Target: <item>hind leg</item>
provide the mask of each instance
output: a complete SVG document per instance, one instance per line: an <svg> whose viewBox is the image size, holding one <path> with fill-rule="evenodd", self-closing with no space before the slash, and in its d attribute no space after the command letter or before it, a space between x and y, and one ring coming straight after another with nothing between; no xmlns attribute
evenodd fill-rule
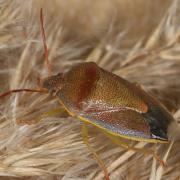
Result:
<svg viewBox="0 0 180 180"><path fill-rule="evenodd" d="M159 162L161 166L165 166L165 163L164 162L155 151L143 148L137 148L129 145L128 143L124 142L121 141L120 138L113 136L110 134L106 132L104 132L106 136L110 139L116 144L126 149L134 151L140 152L146 155L151 155Z"/></svg>

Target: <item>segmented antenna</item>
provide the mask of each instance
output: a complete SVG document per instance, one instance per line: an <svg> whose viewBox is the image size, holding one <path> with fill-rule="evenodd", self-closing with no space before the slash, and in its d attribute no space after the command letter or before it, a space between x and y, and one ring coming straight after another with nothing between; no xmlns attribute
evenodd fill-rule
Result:
<svg viewBox="0 0 180 180"><path fill-rule="evenodd" d="M44 47L45 55L45 60L48 70L49 76L51 73L51 68L48 58L48 49L46 43L45 30L44 32L43 17L42 9L41 7L40 14L41 30ZM14 93L23 92L36 92L43 93L47 93L47 90L43 88L41 89L31 89L24 88L20 89L14 89L1 94L0 95L0 99L6 96L10 95Z"/></svg>
<svg viewBox="0 0 180 180"><path fill-rule="evenodd" d="M46 39L44 27L43 15L43 11L41 7L40 12L40 17L41 31L43 41L44 49L44 53L46 65L48 69L48 73L50 77L52 71L50 70L52 69L51 66L51 65L48 58L49 54L46 42Z"/></svg>
<svg viewBox="0 0 180 180"><path fill-rule="evenodd" d="M47 90L43 89L27 89L23 88L25 89L16 89L8 91L4 93L0 94L0 99L4 97L13 94L11 93L24 92L34 92L47 93Z"/></svg>

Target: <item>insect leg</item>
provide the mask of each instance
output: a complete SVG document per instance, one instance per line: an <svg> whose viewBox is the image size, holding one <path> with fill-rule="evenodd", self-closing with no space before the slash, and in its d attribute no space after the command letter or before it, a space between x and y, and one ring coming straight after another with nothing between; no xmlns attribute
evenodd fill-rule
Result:
<svg viewBox="0 0 180 180"><path fill-rule="evenodd" d="M105 178L106 180L110 180L107 170L104 164L104 163L99 156L95 151L90 145L88 138L88 129L86 123L83 123L82 127L82 131L83 141L87 146L88 148L94 156L95 159L97 160L100 167L104 173Z"/></svg>
<svg viewBox="0 0 180 180"><path fill-rule="evenodd" d="M165 166L165 163L164 162L155 151L146 149L144 148L137 148L129 145L128 143L124 142L121 141L120 138L118 138L109 134L110 133L104 132L108 138L109 138L116 144L120 146L129 150L136 151L140 152L146 155L151 155L159 162L161 166Z"/></svg>
<svg viewBox="0 0 180 180"><path fill-rule="evenodd" d="M25 124L30 125L35 124L42 120L43 118L47 118L48 117L58 115L67 113L65 112L67 111L63 108L55 108L57 109L52 109L48 111L43 113L37 117L31 120L27 120L17 119L16 121L18 125L27 125Z"/></svg>

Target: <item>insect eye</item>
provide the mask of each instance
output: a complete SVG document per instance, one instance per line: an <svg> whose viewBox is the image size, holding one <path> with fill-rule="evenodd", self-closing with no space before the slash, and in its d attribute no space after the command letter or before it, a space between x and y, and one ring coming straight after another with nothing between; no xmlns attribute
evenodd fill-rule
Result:
<svg viewBox="0 0 180 180"><path fill-rule="evenodd" d="M42 86L45 88L49 89L49 84L48 79L44 79L42 83Z"/></svg>
<svg viewBox="0 0 180 180"><path fill-rule="evenodd" d="M58 73L57 76L62 76L64 74L62 73Z"/></svg>

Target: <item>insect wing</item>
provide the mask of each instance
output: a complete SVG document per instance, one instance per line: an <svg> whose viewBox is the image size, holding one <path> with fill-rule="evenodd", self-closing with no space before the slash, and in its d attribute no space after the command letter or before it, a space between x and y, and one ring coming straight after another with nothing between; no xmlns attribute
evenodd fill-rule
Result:
<svg viewBox="0 0 180 180"><path fill-rule="evenodd" d="M124 109L126 108L116 111L103 111L101 112L80 114L80 116L88 120L95 125L107 130L111 133L113 133L117 135L127 136L131 137L149 139L151 138L151 134L149 125L147 121L141 116L141 114L135 111L128 109Z"/></svg>

